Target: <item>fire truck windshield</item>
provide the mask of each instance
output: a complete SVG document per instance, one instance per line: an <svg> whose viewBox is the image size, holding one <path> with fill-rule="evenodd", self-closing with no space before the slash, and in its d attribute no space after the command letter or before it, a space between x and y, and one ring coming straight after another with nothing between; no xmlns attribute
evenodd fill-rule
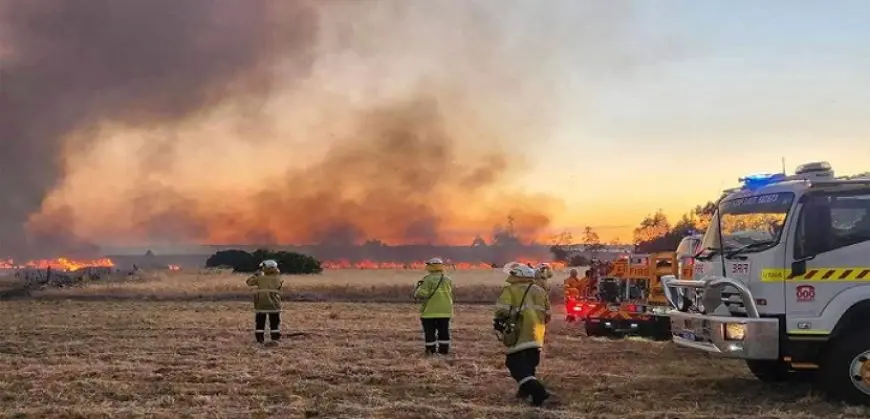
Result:
<svg viewBox="0 0 870 419"><path fill-rule="evenodd" d="M732 198L721 201L713 217L703 239L701 247L707 251L703 253L724 250L720 248L719 228L720 224L723 233L721 243L727 253L741 248L741 253L757 252L778 244L785 220L794 200L794 194L790 192L783 192Z"/></svg>

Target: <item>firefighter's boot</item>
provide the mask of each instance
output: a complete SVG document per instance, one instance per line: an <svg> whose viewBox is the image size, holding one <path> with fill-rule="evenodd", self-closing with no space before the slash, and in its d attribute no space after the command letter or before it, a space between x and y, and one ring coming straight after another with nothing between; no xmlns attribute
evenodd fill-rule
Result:
<svg viewBox="0 0 870 419"><path fill-rule="evenodd" d="M450 343L439 342L437 348L437 350L438 354L443 355L448 355L450 351Z"/></svg>
<svg viewBox="0 0 870 419"><path fill-rule="evenodd" d="M531 396L532 405L539 407L543 405L544 403L550 396L542 384L536 379L533 378L525 382L520 387L520 392L523 392Z"/></svg>

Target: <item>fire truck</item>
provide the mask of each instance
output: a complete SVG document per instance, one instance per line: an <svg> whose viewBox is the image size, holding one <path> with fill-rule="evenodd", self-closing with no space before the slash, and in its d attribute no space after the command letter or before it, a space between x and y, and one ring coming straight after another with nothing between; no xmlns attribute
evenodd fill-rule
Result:
<svg viewBox="0 0 870 419"><path fill-rule="evenodd" d="M741 185L724 191L695 258L693 279L662 278L668 290L679 289L696 291L690 305L670 313L672 340L679 347L744 360L749 370L761 381L773 382L815 377L817 385L832 398L855 404L870 404L870 174L836 178L829 162L816 162L800 165L792 176L783 173L748 176L740 179Z"/></svg>
<svg viewBox="0 0 870 419"><path fill-rule="evenodd" d="M585 319L584 325L587 336L615 336L638 335L659 340L666 340L671 338L669 318L665 314L673 304L662 286L660 278L666 275L675 276L678 268L676 252L662 252L647 254L632 254L614 262L612 271L598 282L599 305L589 312Z"/></svg>

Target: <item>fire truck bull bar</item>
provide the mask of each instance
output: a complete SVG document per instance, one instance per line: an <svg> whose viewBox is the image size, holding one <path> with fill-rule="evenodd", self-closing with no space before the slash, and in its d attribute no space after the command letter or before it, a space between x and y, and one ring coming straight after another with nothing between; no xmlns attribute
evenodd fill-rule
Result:
<svg viewBox="0 0 870 419"><path fill-rule="evenodd" d="M679 280L673 275L662 276L662 284L667 288L667 292L680 288L690 288L703 290L702 307L695 307L705 312L714 313L722 304L722 290L727 287L733 287L741 297L747 317L738 317L726 315L713 315L672 310L668 314L671 324L672 340L677 346L701 351L730 358L749 359L779 359L779 319L761 317L750 289L740 281L731 278L718 276L708 276L699 280Z"/></svg>

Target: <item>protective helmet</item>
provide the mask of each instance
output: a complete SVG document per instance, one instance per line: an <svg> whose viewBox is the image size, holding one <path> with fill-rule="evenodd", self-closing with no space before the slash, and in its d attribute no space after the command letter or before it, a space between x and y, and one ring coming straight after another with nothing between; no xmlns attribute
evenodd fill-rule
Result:
<svg viewBox="0 0 870 419"><path fill-rule="evenodd" d="M516 264L510 269L509 274L513 276L524 278L536 278L536 271L526 265L520 264Z"/></svg>
<svg viewBox="0 0 870 419"><path fill-rule="evenodd" d="M550 265L546 263L541 263L536 267L536 271L538 276L544 279L548 279L553 277L553 273L552 269Z"/></svg>
<svg viewBox="0 0 870 419"><path fill-rule="evenodd" d="M274 260L266 260L262 262L261 261L260 267L264 273L272 273L276 274L279 273L278 263Z"/></svg>
<svg viewBox="0 0 870 419"><path fill-rule="evenodd" d="M434 257L426 261L426 270L429 272L439 272L444 270L444 261L440 258Z"/></svg>

